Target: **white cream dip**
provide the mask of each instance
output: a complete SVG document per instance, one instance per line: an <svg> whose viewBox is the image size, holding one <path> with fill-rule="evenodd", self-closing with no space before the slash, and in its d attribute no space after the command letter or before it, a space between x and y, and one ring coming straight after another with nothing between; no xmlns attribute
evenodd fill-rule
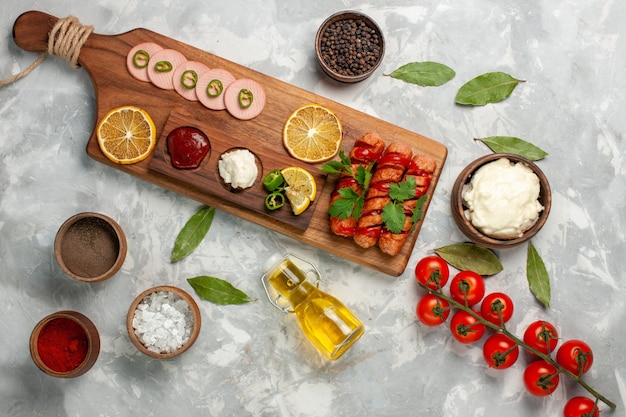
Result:
<svg viewBox="0 0 626 417"><path fill-rule="evenodd" d="M253 185L258 175L258 169L256 164L255 157L248 149L239 149L233 151L227 152L222 155L218 163L219 174L225 182L233 187L242 189L247 188Z"/></svg>
<svg viewBox="0 0 626 417"><path fill-rule="evenodd" d="M543 207L538 200L540 191L539 178L529 167L522 163L512 163L508 158L501 158L479 168L473 175L469 183L464 185L462 192L463 202L467 208L464 215L475 227L485 234L494 238L509 239L520 237L527 230L535 224Z"/></svg>

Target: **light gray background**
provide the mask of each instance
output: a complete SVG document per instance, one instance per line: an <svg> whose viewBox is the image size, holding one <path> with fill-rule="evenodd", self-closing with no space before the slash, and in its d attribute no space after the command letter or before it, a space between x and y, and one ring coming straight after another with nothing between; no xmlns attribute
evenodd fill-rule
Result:
<svg viewBox="0 0 626 417"><path fill-rule="evenodd" d="M270 0L266 1L130 0L70 1L66 0L6 1L0 4L0 78L5 78L26 68L37 56L18 49L11 39L12 23L22 12L33 8L61 17L74 15L101 34L118 34L141 26L252 68L444 143L450 152L427 217L405 274L395 279L332 256L219 211L208 236L192 256L176 265L168 262L175 235L200 204L91 160L84 149L95 123L95 94L85 70L74 70L64 60L50 56L30 76L0 90L0 412L9 416L126 416L131 408L136 415L271 416L494 416L560 416L567 397L583 393L575 384L565 383L547 400L527 395L521 381L525 357L507 371L496 372L485 368L480 347L456 344L445 327L428 329L416 321L414 310L418 294L412 270L417 261L437 247L465 240L454 224L449 209L450 188L463 166L489 151L472 138L496 135L517 136L536 144L551 154L540 163L553 189L553 208L546 226L533 241L551 274L552 307L544 310L530 294L525 276L525 247L499 252L505 271L487 280L488 291L503 290L510 294L518 307L509 327L520 336L529 322L543 318L556 324L564 338L582 338L594 348L595 362L586 380L618 404L618 415L623 415L626 389L624 270L626 246L624 217L626 176L624 139L626 2L590 0L336 1ZM335 363L324 362L304 338L292 317L283 315L266 301L260 281L263 261L274 252L292 251L314 262L325 276L321 287L344 301L366 323L367 333L347 355ZM205 274L227 279L259 301L243 306L216 306L199 299L204 328L196 344L180 358L161 362L139 353L129 341L125 328L126 310L136 294L154 285L172 284L191 291L185 278ZM90 285L74 282L64 275L54 261L52 247L56 231L65 219L80 211L98 211L117 219L128 234L128 255L121 272L104 284ZM373 77L357 85L340 85L323 76L314 58L313 37L324 18L343 8L363 11L380 23L388 44L384 62ZM42 374L31 361L27 345L31 329L43 316L60 309L79 309L97 324L103 342L100 356L92 371L76 380L58 380ZM502 71L525 80L505 102L476 108L454 105L455 92L467 80L488 71ZM419 88L382 75L405 63L430 60L447 64L458 73L450 83L436 88Z"/></svg>

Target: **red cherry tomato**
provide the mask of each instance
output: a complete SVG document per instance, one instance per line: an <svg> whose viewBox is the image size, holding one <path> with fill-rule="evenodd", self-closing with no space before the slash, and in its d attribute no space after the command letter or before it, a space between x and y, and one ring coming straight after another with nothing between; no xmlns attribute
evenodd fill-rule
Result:
<svg viewBox="0 0 626 417"><path fill-rule="evenodd" d="M482 276L472 271L460 271L452 280L450 286L450 295L455 301L468 306L472 306L481 301L485 293L485 289L484 280Z"/></svg>
<svg viewBox="0 0 626 417"><path fill-rule="evenodd" d="M585 342L578 340L570 340L563 343L559 349L556 356L556 360L561 366L575 375L581 376L589 370L593 362L593 354L591 349Z"/></svg>
<svg viewBox="0 0 626 417"><path fill-rule="evenodd" d="M564 408L564 417L600 417L599 409L596 403L590 398L581 396L577 396L570 399L566 404Z"/></svg>
<svg viewBox="0 0 626 417"><path fill-rule="evenodd" d="M450 313L450 306L448 302L433 294L427 294L419 300L416 309L416 314L420 322L428 326L436 326L445 322Z"/></svg>
<svg viewBox="0 0 626 417"><path fill-rule="evenodd" d="M479 322L477 318L464 310L457 310L452 317L450 325L453 337L459 342L467 344L475 342L481 338L485 332L485 325ZM480 313L475 311L476 315Z"/></svg>
<svg viewBox="0 0 626 417"><path fill-rule="evenodd" d="M517 360L519 356L519 347L516 342L504 334L500 333L495 333L486 340L483 346L483 356L489 367L499 369L506 369L513 365Z"/></svg>
<svg viewBox="0 0 626 417"><path fill-rule="evenodd" d="M514 308L514 304L509 296L500 292L489 293L482 301L481 306L481 314L483 318L497 325L501 325L509 321L513 314Z"/></svg>
<svg viewBox="0 0 626 417"><path fill-rule="evenodd" d="M449 277L449 269L448 265L444 259L435 255L422 258L417 264L415 268L415 275L418 282L433 290L437 290L446 285Z"/></svg>
<svg viewBox="0 0 626 417"><path fill-rule="evenodd" d="M549 354L555 351L558 341L558 333L555 327L550 323L542 320L533 322L529 325L524 334L523 339L527 345L544 354Z"/></svg>
<svg viewBox="0 0 626 417"><path fill-rule="evenodd" d="M526 368L523 376L525 386L530 393L536 396L546 396L555 391L559 383L559 374L557 368L550 363L544 360L538 360L530 363Z"/></svg>

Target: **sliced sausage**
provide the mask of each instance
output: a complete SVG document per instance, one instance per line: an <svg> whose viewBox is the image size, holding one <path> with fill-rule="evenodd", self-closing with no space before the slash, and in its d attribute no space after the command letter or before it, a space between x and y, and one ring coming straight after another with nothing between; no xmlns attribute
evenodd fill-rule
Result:
<svg viewBox="0 0 626 417"><path fill-rule="evenodd" d="M256 81L249 79L240 79L233 82L226 90L224 99L226 110L234 117L241 120L249 120L259 115L262 111L265 105L266 95L262 86Z"/></svg>
<svg viewBox="0 0 626 417"><path fill-rule="evenodd" d="M181 53L176 50L170 49L164 49L155 53L150 60L147 72L150 80L154 85L162 89L169 90L173 90L174 86L173 75L177 67L187 61L186 57Z"/></svg>
<svg viewBox="0 0 626 417"><path fill-rule="evenodd" d="M199 80L200 76L209 70L209 66L197 61L186 61L186 62L178 66L173 73L173 78L174 88L181 96L190 101L198 101L198 97L196 93L196 87Z"/></svg>
<svg viewBox="0 0 626 417"><path fill-rule="evenodd" d="M137 45L131 49L127 55L126 61L127 69L132 76L137 79L144 82L150 82L148 74L148 67L152 56L163 49L160 45L152 42L146 42Z"/></svg>
<svg viewBox="0 0 626 417"><path fill-rule="evenodd" d="M196 86L196 94L200 102L206 107L212 110L225 110L224 94L228 87L235 81L235 77L225 69L213 68L201 75Z"/></svg>

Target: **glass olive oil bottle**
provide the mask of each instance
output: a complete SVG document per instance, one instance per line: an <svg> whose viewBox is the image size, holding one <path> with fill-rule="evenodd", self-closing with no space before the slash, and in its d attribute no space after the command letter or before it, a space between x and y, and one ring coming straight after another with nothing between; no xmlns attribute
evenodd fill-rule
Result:
<svg viewBox="0 0 626 417"><path fill-rule="evenodd" d="M334 297L318 289L316 283L319 279L319 274L313 266L308 270L303 270L296 265L294 255L287 254L276 263L265 273L264 278L287 302L295 314L302 329L307 337L328 360L336 360L356 342L364 334L364 327L362 323L347 307ZM307 261L299 260L309 265ZM310 275L315 280L309 279Z"/></svg>

